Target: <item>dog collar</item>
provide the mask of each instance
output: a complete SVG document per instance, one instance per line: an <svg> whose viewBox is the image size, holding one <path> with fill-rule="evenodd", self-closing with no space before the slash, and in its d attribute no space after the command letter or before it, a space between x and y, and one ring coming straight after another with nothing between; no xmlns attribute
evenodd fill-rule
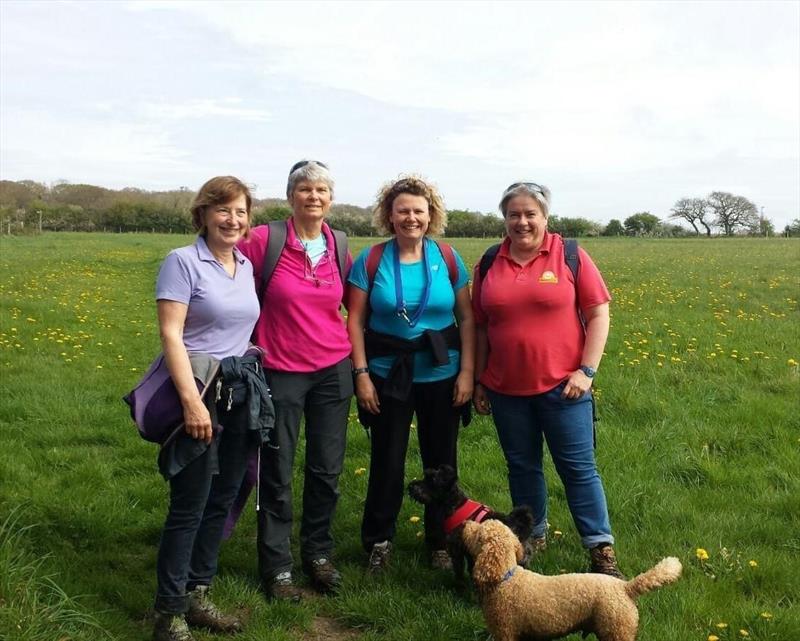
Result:
<svg viewBox="0 0 800 641"><path fill-rule="evenodd" d="M501 583L506 581L510 579L514 574L518 566L514 566L505 573L501 580Z"/></svg>
<svg viewBox="0 0 800 641"><path fill-rule="evenodd" d="M467 520L471 520L479 523L485 520L490 511L489 507L468 498L455 512L445 519L443 526L446 534L450 533Z"/></svg>

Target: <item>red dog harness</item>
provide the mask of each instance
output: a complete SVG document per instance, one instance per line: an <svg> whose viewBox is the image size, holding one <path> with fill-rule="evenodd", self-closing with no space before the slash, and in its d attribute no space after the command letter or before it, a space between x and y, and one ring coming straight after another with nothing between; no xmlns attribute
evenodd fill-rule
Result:
<svg viewBox="0 0 800 641"><path fill-rule="evenodd" d="M485 520L491 509L487 506L470 499L468 499L457 510L444 521L444 530L447 535L466 521L471 520L475 522L480 523Z"/></svg>

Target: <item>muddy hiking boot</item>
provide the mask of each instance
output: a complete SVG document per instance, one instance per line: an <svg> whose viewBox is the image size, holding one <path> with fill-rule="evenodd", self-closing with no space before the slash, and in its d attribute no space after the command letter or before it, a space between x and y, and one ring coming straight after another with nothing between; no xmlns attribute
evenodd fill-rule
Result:
<svg viewBox="0 0 800 641"><path fill-rule="evenodd" d="M596 573L604 574L624 580L625 576L620 572L613 547L607 543L603 543L589 550L591 562L591 572Z"/></svg>
<svg viewBox="0 0 800 641"><path fill-rule="evenodd" d="M213 632L226 633L236 633L242 630L242 623L236 616L223 614L209 597L209 586L199 584L195 589L189 592L189 609L186 615L186 621L190 626L203 627Z"/></svg>
<svg viewBox="0 0 800 641"><path fill-rule="evenodd" d="M384 572L389 567L392 546L391 542L387 540L373 545L369 557L367 569L367 573L373 575L378 575Z"/></svg>
<svg viewBox="0 0 800 641"><path fill-rule="evenodd" d="M340 587L342 579L340 572L334 566L331 561L326 558L318 558L304 564L303 568L310 580L313 587L319 592L323 594L334 592Z"/></svg>
<svg viewBox="0 0 800 641"><path fill-rule="evenodd" d="M280 601L299 602L302 598L302 594L294 583L291 572L286 571L277 575L269 581L266 587L267 596L271 599Z"/></svg>
<svg viewBox="0 0 800 641"><path fill-rule="evenodd" d="M184 614L167 614L155 611L155 620L152 641L195 641L189 630Z"/></svg>
<svg viewBox="0 0 800 641"><path fill-rule="evenodd" d="M453 569L452 559L446 549L440 549L431 551L431 568L438 570L452 571Z"/></svg>

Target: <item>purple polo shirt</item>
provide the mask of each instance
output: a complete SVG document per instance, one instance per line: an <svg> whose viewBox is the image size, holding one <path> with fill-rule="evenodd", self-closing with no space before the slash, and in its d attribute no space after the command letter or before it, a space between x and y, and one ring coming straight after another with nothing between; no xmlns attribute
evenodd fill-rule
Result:
<svg viewBox="0 0 800 641"><path fill-rule="evenodd" d="M252 332L260 313L260 309L254 285L253 270L250 261L235 249L236 271L232 278L211 253L203 237L198 237L194 245L178 248L168 254L161 266L156 285L156 299L176 301L188 305L183 334L183 341L187 351L204 353L219 359L232 355L241 357L247 349Z"/></svg>

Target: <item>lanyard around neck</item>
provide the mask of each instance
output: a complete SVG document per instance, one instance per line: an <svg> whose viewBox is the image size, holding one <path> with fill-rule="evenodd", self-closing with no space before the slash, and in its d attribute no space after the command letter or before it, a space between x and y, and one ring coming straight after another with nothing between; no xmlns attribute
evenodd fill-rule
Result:
<svg viewBox="0 0 800 641"><path fill-rule="evenodd" d="M427 250L427 244L423 238L422 248L423 263L425 283L420 304L414 313L409 317L407 308L403 293L400 258L399 257L399 246L395 238L394 243L394 255L393 259L396 302L396 314L407 322L410 327L415 327L419 321L427 306L430 294L431 284L431 273Z"/></svg>

